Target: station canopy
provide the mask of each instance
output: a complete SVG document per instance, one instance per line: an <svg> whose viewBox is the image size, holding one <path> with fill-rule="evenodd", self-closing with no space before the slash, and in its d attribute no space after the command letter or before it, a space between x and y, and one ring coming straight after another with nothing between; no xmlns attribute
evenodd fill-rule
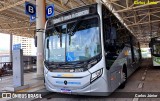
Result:
<svg viewBox="0 0 160 101"><path fill-rule="evenodd" d="M54 4L55 10L55 15L59 14L60 13L74 8L98 2L104 2L107 7L111 10L124 25L138 38L141 44L141 47L147 47L151 37L153 37L160 36L160 0L46 0L46 5L50 4ZM35 22L30 23L29 16L25 14L25 1L27 1L35 5L36 1L37 0L0 0L0 33L4 33L28 37L33 37L34 35L35 28L36 24Z"/></svg>

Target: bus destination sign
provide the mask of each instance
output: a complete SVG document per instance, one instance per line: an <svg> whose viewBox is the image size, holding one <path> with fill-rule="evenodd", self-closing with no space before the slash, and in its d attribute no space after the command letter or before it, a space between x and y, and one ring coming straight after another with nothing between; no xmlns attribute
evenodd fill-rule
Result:
<svg viewBox="0 0 160 101"><path fill-rule="evenodd" d="M65 16L62 16L58 18L53 19L53 22L54 24L57 23L71 19L82 16L89 14L89 9L81 11L77 12L74 12Z"/></svg>

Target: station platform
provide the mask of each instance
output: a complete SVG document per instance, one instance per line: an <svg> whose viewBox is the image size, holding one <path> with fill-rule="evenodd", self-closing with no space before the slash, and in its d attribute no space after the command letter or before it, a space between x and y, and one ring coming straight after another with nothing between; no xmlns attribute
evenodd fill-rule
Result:
<svg viewBox="0 0 160 101"><path fill-rule="evenodd" d="M29 88L28 88L21 90L15 91L19 93L20 92L24 93L31 92L43 92L47 94L49 92L45 89L44 85L44 81L43 79L45 78L41 77L37 77L36 72L32 72L28 73L24 73L24 85L29 85ZM7 87L13 87L13 76L3 76L5 77L0 77L0 92L5 93L5 92L9 92L11 91L7 91L6 88ZM0 97L0 101L21 101L19 98L19 100L17 99L13 99L9 98L1 99ZM28 101L32 100L30 99L26 100Z"/></svg>

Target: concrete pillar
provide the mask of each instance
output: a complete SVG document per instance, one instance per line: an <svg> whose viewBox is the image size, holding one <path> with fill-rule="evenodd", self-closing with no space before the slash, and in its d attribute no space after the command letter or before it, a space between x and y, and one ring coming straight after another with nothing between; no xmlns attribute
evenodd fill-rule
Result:
<svg viewBox="0 0 160 101"><path fill-rule="evenodd" d="M43 46L43 33L42 31L38 31L36 32L37 38L37 76L39 77L43 76L43 67L44 69L43 64L44 58L43 53L44 55ZM46 18L45 17L46 13L45 12L45 0L36 0L36 18L37 16L36 21L36 29L44 29L45 25Z"/></svg>
<svg viewBox="0 0 160 101"><path fill-rule="evenodd" d="M13 39L13 35L11 33L10 35L10 52L9 50L10 54L9 61L12 62L12 45L13 41L12 43Z"/></svg>

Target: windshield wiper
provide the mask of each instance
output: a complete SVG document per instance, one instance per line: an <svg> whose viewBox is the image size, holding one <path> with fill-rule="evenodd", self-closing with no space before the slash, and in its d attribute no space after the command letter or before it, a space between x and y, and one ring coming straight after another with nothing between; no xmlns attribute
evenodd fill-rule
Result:
<svg viewBox="0 0 160 101"><path fill-rule="evenodd" d="M71 29L69 33L69 35L73 36L74 35L76 31L74 31L80 24L82 21L82 17L79 19L78 19Z"/></svg>
<svg viewBox="0 0 160 101"><path fill-rule="evenodd" d="M60 39L60 47L62 47L62 34L57 31L54 25L53 24L53 28L54 30L57 34Z"/></svg>
<svg viewBox="0 0 160 101"><path fill-rule="evenodd" d="M69 35L69 46L71 43L71 36L72 36L77 32L75 31L74 31L80 24L82 21L82 16L80 19L76 21L76 22L70 30Z"/></svg>

